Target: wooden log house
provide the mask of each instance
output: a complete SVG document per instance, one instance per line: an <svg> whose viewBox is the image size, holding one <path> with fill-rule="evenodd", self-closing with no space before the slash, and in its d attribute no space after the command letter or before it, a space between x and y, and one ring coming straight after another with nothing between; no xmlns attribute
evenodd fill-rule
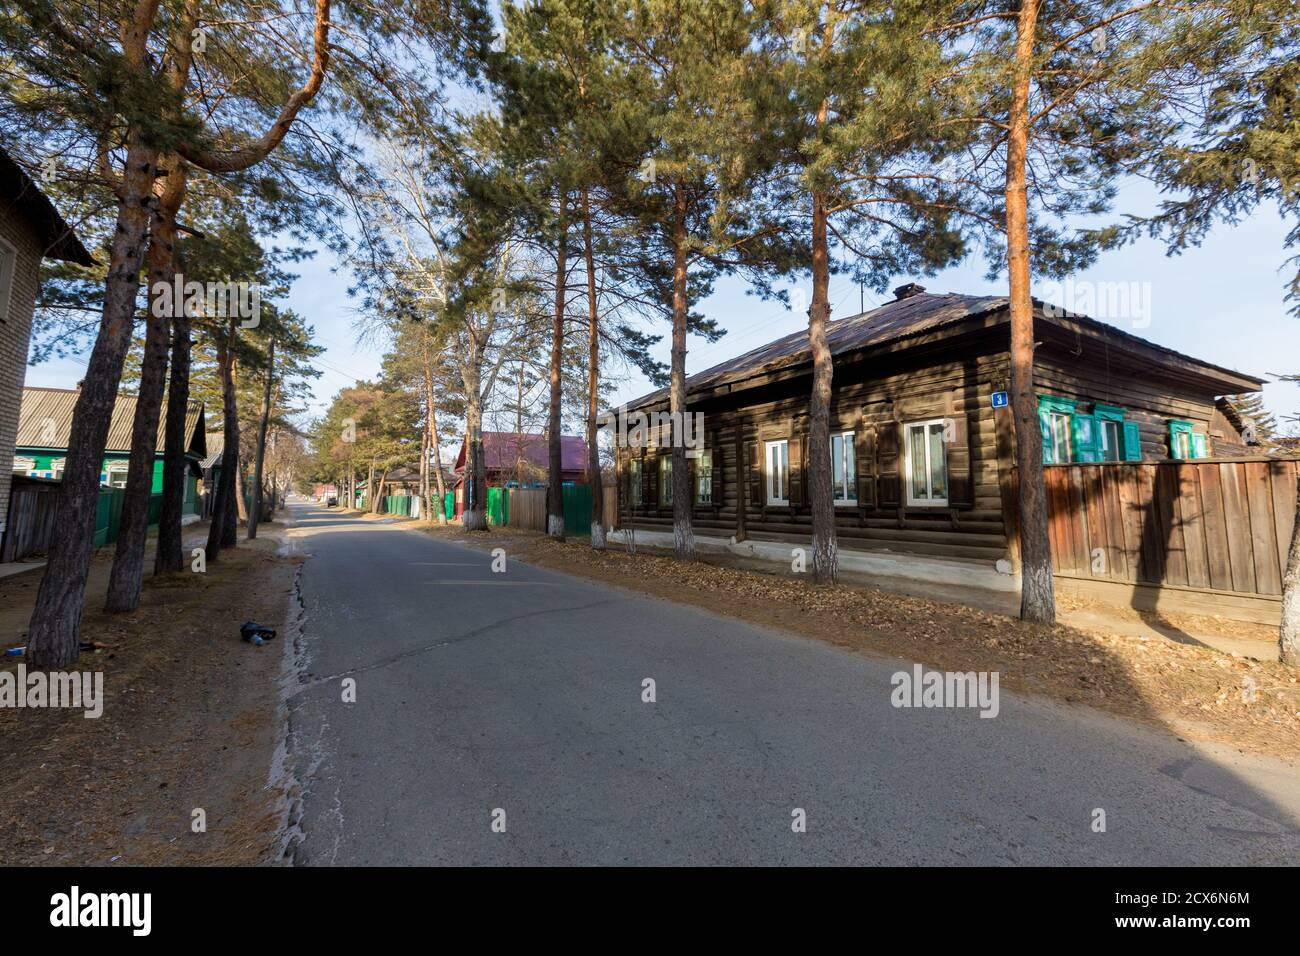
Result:
<svg viewBox="0 0 1300 956"><path fill-rule="evenodd" d="M1005 401L1009 385L1009 311L1006 297L931 294L915 284L896 289L896 299L874 310L829 323L828 336L835 362L831 416L834 491L839 547L1017 565L1017 538L1013 419ZM1216 397L1259 391L1262 380L1174 352L1092 318L1057 314L1035 302L1036 380L1046 463L1204 459L1245 444L1216 407ZM727 539L807 542L812 529L806 477L811 357L803 330L687 378L688 412L703 414L704 449L691 463L696 534ZM652 427L646 447L618 447L619 479L631 525L640 530L672 531L669 427ZM667 413L669 396L665 388L626 405L624 415Z"/></svg>

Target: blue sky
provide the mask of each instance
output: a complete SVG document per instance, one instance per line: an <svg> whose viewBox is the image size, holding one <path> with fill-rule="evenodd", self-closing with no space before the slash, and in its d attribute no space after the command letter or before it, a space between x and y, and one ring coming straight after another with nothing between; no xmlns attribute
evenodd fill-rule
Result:
<svg viewBox="0 0 1300 956"><path fill-rule="evenodd" d="M1148 240L1103 255L1092 269L1075 277L1077 281L1149 283L1151 302L1150 324L1139 328L1117 321L1118 326L1159 344L1226 367L1260 376L1300 371L1300 320L1288 317L1284 299L1285 225L1274 209L1268 208L1235 227L1218 226L1201 246L1176 257L1166 257L1162 244ZM320 411L340 388L379 372L380 351L356 344L353 305L346 292L351 279L332 254L323 249L314 260L301 264L287 304L312 322L326 351L318 364L324 374L314 383L313 411ZM687 372L699 371L806 326L806 316L745 294L744 283L725 279L699 308L728 331L716 344L693 337L688 344ZM920 282L931 292L1006 294L1005 280L985 281L983 260L976 258ZM28 369L27 384L72 387L84 373L85 357L48 363ZM1269 408L1280 417L1300 414L1300 385L1273 382L1263 392ZM832 278L833 315L837 318L859 312L859 289L847 275ZM1114 207L1120 211L1150 209L1154 198L1145 184L1134 183L1122 189ZM637 373L618 387L614 404L650 390L647 382ZM868 290L865 300L868 309L882 301ZM666 341L658 347L664 362L668 357ZM917 278L899 275L896 284Z"/></svg>

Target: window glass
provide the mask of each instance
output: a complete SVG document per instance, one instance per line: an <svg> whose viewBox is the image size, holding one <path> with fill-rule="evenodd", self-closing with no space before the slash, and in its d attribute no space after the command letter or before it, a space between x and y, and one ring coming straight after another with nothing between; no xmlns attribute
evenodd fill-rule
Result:
<svg viewBox="0 0 1300 956"><path fill-rule="evenodd" d="M788 440L780 440L766 443L766 467L767 499L769 504L779 504L788 503L789 488L788 459Z"/></svg>
<svg viewBox="0 0 1300 956"><path fill-rule="evenodd" d="M831 440L833 499L837 502L843 502L845 495L844 442L844 435L832 435Z"/></svg>
<svg viewBox="0 0 1300 956"><path fill-rule="evenodd" d="M1101 458L1105 461L1117 461L1123 459L1122 448L1122 423L1117 421L1105 420L1101 423L1100 435L1101 439Z"/></svg>
<svg viewBox="0 0 1300 956"><path fill-rule="evenodd" d="M944 425L941 421L929 424L929 467L931 498L946 500L947 496L946 471L946 458L944 444Z"/></svg>
<svg viewBox="0 0 1300 956"><path fill-rule="evenodd" d="M1071 449L1070 422L1070 415L1059 412L1053 412L1048 415L1052 438L1052 455L1051 462L1056 463L1068 463L1072 460Z"/></svg>
<svg viewBox="0 0 1300 956"><path fill-rule="evenodd" d="M947 505L946 454L944 424L943 420L933 420L927 422L909 423L906 427L906 464L908 479L908 504Z"/></svg>
<svg viewBox="0 0 1300 956"><path fill-rule="evenodd" d="M836 504L856 504L856 472L853 433L847 432L831 436L831 443L833 499Z"/></svg>
<svg viewBox="0 0 1300 956"><path fill-rule="evenodd" d="M628 471L630 488L630 500L632 505L639 507L642 503L643 490L642 479L642 463L640 459L630 459Z"/></svg>
<svg viewBox="0 0 1300 956"><path fill-rule="evenodd" d="M702 450L697 458L695 467L696 481L696 504L712 504L712 462L711 451Z"/></svg>
<svg viewBox="0 0 1300 956"><path fill-rule="evenodd" d="M659 501L661 505L667 506L672 504L672 455L664 455L659 457Z"/></svg>

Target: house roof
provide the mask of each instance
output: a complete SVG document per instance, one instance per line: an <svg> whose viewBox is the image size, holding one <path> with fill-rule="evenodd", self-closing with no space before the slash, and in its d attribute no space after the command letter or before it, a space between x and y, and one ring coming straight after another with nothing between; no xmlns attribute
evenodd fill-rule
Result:
<svg viewBox="0 0 1300 956"><path fill-rule="evenodd" d="M15 446L21 448L64 450L68 449L73 414L79 394L79 390L36 387L24 387ZM128 453L131 447L131 435L137 400L136 396L119 394L114 407L105 448L106 452ZM198 402L189 402L186 418L186 448L191 454L207 455L206 431L203 421L203 404ZM165 443L166 411L165 405L159 421L156 448L161 449Z"/></svg>
<svg viewBox="0 0 1300 956"><path fill-rule="evenodd" d="M220 463L221 458L224 447L224 432L214 432L207 436L207 455L200 461L200 469L205 471Z"/></svg>
<svg viewBox="0 0 1300 956"><path fill-rule="evenodd" d="M975 296L952 293L940 294L917 292L869 311L831 321L827 326L827 343L834 357L902 340L970 320L1007 311L1009 300L1006 296ZM733 384L776 370L812 364L807 330L800 330L691 376L685 381L688 394ZM1147 349L1194 367L1205 375L1230 379L1223 385L1252 383L1255 390L1262 388L1263 380L1197 360L1085 316L1072 314L1059 319L1043 313L1041 301L1035 300L1035 319L1067 326L1076 323L1130 345ZM628 407L646 406L668 401L668 388L663 388L627 403Z"/></svg>
<svg viewBox="0 0 1300 956"><path fill-rule="evenodd" d="M483 432L485 467L490 470L509 470L514 468L521 452L525 461L543 468L549 467L549 446L546 436L541 434L522 434L503 432ZM587 448L585 440L577 436L561 435L561 466L563 471L583 471L587 462ZM465 444L463 440L454 466L458 473L465 467Z"/></svg>
<svg viewBox="0 0 1300 956"><path fill-rule="evenodd" d="M44 247L44 256L87 266L94 265L94 261L72 229L61 217L47 196L40 190L26 173L4 150L0 149L0 194L11 201L32 225Z"/></svg>

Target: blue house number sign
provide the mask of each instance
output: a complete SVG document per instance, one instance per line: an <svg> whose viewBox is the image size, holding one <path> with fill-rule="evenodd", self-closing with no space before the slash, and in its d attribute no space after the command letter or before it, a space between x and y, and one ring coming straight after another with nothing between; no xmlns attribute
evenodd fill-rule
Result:
<svg viewBox="0 0 1300 956"><path fill-rule="evenodd" d="M1008 391L993 391L991 398L992 408L1000 408L1005 407L1009 404Z"/></svg>

